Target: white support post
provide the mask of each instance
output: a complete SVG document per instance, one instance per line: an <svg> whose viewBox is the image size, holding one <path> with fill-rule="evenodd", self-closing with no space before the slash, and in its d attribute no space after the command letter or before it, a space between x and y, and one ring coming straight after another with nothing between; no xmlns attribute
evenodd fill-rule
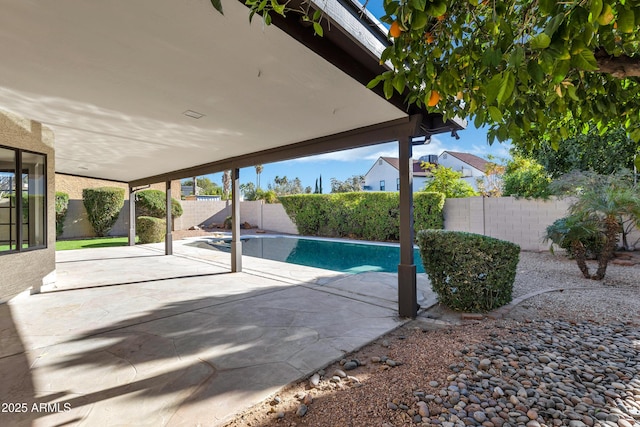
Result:
<svg viewBox="0 0 640 427"><path fill-rule="evenodd" d="M165 247L165 255L172 255L172 212L171 181L165 181L166 193L166 224Z"/></svg>

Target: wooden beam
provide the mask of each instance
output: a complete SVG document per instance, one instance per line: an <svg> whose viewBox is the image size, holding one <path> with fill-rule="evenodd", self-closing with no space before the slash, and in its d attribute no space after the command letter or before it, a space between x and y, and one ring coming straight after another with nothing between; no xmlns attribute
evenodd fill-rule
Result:
<svg viewBox="0 0 640 427"><path fill-rule="evenodd" d="M398 309L400 317L416 318L417 312L416 268L414 260L413 182L412 151L412 140L411 135L405 135L398 139L399 150L400 206L400 263L398 267Z"/></svg>
<svg viewBox="0 0 640 427"><path fill-rule="evenodd" d="M164 174L148 177L130 182L130 186L139 186L152 184L169 180L176 180L196 176L200 176L225 170L240 168L309 156L368 146L397 140L398 135L411 135L416 136L419 128L416 124L416 117L423 117L419 115L414 115L379 124L364 127L332 135L317 138L301 142L273 148L187 168Z"/></svg>

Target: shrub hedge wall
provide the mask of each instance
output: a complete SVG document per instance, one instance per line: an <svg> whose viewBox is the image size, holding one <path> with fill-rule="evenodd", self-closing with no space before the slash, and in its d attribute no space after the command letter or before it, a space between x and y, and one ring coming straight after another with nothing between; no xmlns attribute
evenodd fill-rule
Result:
<svg viewBox="0 0 640 427"><path fill-rule="evenodd" d="M88 218L97 236L102 237L107 235L117 220L119 214L124 204L124 199L125 191L123 188L111 187L99 187L95 188L89 188L83 189L83 203L88 215Z"/></svg>
<svg viewBox="0 0 640 427"><path fill-rule="evenodd" d="M67 213L69 201L69 194L62 192L55 192L55 202L56 224L56 237L62 236L63 232L64 221Z"/></svg>
<svg viewBox="0 0 640 427"><path fill-rule="evenodd" d="M164 240L166 233L166 220L164 219L147 216L141 216L137 218L136 225L136 229L139 240L137 242L141 244L162 242Z"/></svg>
<svg viewBox="0 0 640 427"><path fill-rule="evenodd" d="M160 190L151 189L147 190L143 190L136 193L136 201L135 205L136 211L136 217L142 216L146 216L158 218L165 218L166 214L166 193ZM180 217L183 213L182 207L179 201L172 197L172 207L171 212L172 218Z"/></svg>
<svg viewBox="0 0 640 427"><path fill-rule="evenodd" d="M433 290L437 294L439 302L455 310L469 312L484 312L492 310L510 302L512 298L512 291L519 257L520 247L513 243L477 234L440 230L423 230L417 233L417 240L425 271L430 279Z"/></svg>
<svg viewBox="0 0 640 427"><path fill-rule="evenodd" d="M280 200L287 214L296 225L300 234L331 237L347 237L378 241L395 241L399 239L399 194L395 192L350 192L348 193L322 194L304 194L281 196ZM420 192L414 194L414 213L415 229L443 228L444 219L442 211L444 204L444 195L437 193Z"/></svg>

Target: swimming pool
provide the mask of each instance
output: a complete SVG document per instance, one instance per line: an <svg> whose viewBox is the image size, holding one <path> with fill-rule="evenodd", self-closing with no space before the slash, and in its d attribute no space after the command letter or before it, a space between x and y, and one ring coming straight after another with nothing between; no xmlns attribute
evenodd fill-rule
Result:
<svg viewBox="0 0 640 427"><path fill-rule="evenodd" d="M282 236L242 237L242 251L244 255L307 266L348 273L377 272L396 272L400 258L400 249L398 245L333 240L323 239ZM210 248L225 251L230 251L228 239L214 239L207 242ZM422 264L418 249L414 249L414 256L417 272L424 273Z"/></svg>

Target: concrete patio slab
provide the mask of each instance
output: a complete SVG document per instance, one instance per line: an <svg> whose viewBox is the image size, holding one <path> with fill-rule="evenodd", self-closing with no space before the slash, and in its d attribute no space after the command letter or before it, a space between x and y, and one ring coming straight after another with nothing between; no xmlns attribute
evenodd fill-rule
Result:
<svg viewBox="0 0 640 427"><path fill-rule="evenodd" d="M0 402L14 405L0 413L0 426L48 426L55 425L102 426L128 425L169 426L187 425L220 426L237 413L271 395L285 385L307 375L401 325L392 291L397 279L391 274L350 275L244 257L244 273L229 273L230 255L191 247L175 241L173 256L162 256L160 246L151 245L58 252L57 282L42 294L29 296L25 293L0 307Z"/></svg>

